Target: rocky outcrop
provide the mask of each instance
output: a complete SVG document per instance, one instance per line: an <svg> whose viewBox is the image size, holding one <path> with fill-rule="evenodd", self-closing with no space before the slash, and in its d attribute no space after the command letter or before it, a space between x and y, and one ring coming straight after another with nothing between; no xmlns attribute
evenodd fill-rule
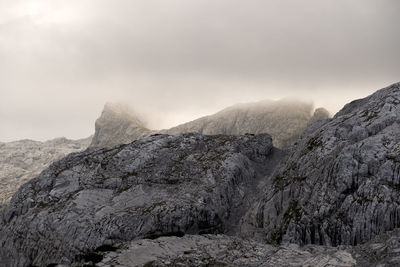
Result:
<svg viewBox="0 0 400 267"><path fill-rule="evenodd" d="M254 205L243 221L241 231L244 236L251 236L277 243L319 244L336 246L342 244L356 245L367 241L377 235L400 226L400 160L399 156L400 148L400 85L399 83L380 90L366 98L354 101L348 104L330 120L312 124L294 146L285 162L279 169L274 177L273 188L268 188L263 199Z"/></svg>
<svg viewBox="0 0 400 267"><path fill-rule="evenodd" d="M257 197L258 186L272 171L283 154L273 147L270 135L219 136L205 136L198 134L186 134L177 136L157 135L139 140L128 145L122 145L109 149L98 149L92 148L80 153L74 153L53 164L38 177L23 185L13 197L9 205L1 212L0 235L0 266L25 266L31 264L43 266L54 263L62 263L69 264L87 260L97 248L105 247L141 238L155 238L159 236L210 233L227 233L234 232L241 217Z"/></svg>
<svg viewBox="0 0 400 267"><path fill-rule="evenodd" d="M87 148L90 143L91 137L79 140L69 140L65 138L59 138L44 142L28 140L23 140L6 143L0 143L0 208L7 203L20 186L36 176L53 162L61 158L70 153L81 151Z"/></svg>
<svg viewBox="0 0 400 267"><path fill-rule="evenodd" d="M153 133L153 132L145 127L144 121L137 116L134 111L130 110L127 106L120 104L106 103L100 117L95 121L95 132L90 147L112 147L121 144L127 144L135 140L148 136Z"/></svg>
<svg viewBox="0 0 400 267"><path fill-rule="evenodd" d="M275 146L279 148L287 148L292 145L303 132L307 125L315 121L328 118L330 114L324 109L317 109L313 116L313 104L291 100L267 101L234 105L215 114L198 119L166 130L156 131L151 131L145 127L142 121L135 115L126 108L122 108L118 105L107 104L101 116L96 122L96 132L92 142L91 146L96 147L111 147L118 144L125 144L152 134L158 133L175 135L183 133L199 133L207 135L225 134L230 135L256 134L267 133L271 135Z"/></svg>

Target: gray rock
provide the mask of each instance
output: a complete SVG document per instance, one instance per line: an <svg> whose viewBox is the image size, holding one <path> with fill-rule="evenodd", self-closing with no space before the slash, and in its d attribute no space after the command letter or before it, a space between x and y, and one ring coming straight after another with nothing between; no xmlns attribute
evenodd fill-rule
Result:
<svg viewBox="0 0 400 267"><path fill-rule="evenodd" d="M312 245L299 246L295 244L287 244L279 246L275 246L230 236L222 235L186 235L182 237L162 237L155 239L143 239L125 243L115 247L104 247L103 252L98 250L96 254L103 260L95 265L100 267L113 266L269 266L273 267L302 266L314 267L339 266L349 266L370 267L379 266L383 267L400 266L400 228L380 235L365 244L354 246L341 246L335 247Z"/></svg>
<svg viewBox="0 0 400 267"><path fill-rule="evenodd" d="M82 151L87 148L90 143L91 137L79 140L69 140L65 138L59 138L44 142L28 140L23 140L5 143L0 143L0 208L7 203L8 203L12 196L22 184L39 175L41 171L47 167L53 162L60 159L70 153Z"/></svg>
<svg viewBox="0 0 400 267"><path fill-rule="evenodd" d="M301 248L296 245L290 245L282 247L277 247L252 241L224 235L186 235L183 237L162 237L155 240L149 240L149 239L134 241L123 248L113 252L104 253L102 262L96 264L100 267L113 266L262 266L269 267L308 266L312 267L323 266L355 266L356 261L350 253L342 249L318 246L308 246Z"/></svg>
<svg viewBox="0 0 400 267"><path fill-rule="evenodd" d="M243 220L241 230L243 236L250 236L277 243L320 244L336 246L342 244L356 245L367 241L377 235L400 226L400 172L400 127L399 123L400 107L400 82L378 91L369 97L348 103L333 119L310 125L291 151L287 159L274 177L273 188L269 188L262 200L256 203Z"/></svg>
<svg viewBox="0 0 400 267"><path fill-rule="evenodd" d="M83 152L72 154L53 164L38 177L23 185L13 197L10 203L0 214L0 265L10 266L43 265L54 263L70 264L75 261L87 259L95 249L103 245L111 245L147 237L155 238L159 236L204 233L235 233L239 220L257 197L259 183L272 172L283 154L273 147L270 135L220 136L205 136L198 134L186 134L176 136L158 135L139 140L128 145L123 145L110 149L89 149Z"/></svg>

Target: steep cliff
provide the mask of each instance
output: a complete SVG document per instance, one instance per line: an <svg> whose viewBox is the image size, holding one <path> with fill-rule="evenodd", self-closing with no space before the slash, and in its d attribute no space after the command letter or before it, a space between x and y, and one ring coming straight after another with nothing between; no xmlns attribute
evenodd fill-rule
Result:
<svg viewBox="0 0 400 267"><path fill-rule="evenodd" d="M150 135L153 132L145 127L145 122L141 119L128 107L120 104L106 103L100 117L95 121L95 132L90 147L112 147L121 144L127 144L133 141Z"/></svg>
<svg viewBox="0 0 400 267"><path fill-rule="evenodd" d="M252 208L242 222L242 235L256 237L277 243L294 242L300 244L317 244L336 245L345 244L356 245L367 241L377 235L400 226L400 123L400 82L380 90L368 97L349 103L330 120L312 124L297 142L282 166L274 177L273 187L266 190L265 197Z"/></svg>

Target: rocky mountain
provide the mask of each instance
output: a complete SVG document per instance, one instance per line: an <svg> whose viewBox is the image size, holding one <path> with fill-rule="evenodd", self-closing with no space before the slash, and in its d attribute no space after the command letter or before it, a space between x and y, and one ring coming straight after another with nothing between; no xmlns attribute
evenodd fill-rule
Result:
<svg viewBox="0 0 400 267"><path fill-rule="evenodd" d="M281 148L288 148L302 134L312 118L317 119L313 114L313 105L309 103L286 99L277 101L264 101L253 103L239 104L225 109L213 115L204 117L191 122L186 123L162 132L170 134L176 134L190 132L197 132L208 135L213 134L241 135L248 133L256 134L267 133L271 135L275 146ZM317 114L318 118L320 119L329 117L329 113L325 114L320 109Z"/></svg>
<svg viewBox="0 0 400 267"><path fill-rule="evenodd" d="M73 141L65 138L59 138L44 142L28 140L23 140L6 143L0 143L0 208L8 202L20 186L36 176L53 162L70 153L81 151L87 148L90 143L90 138Z"/></svg>
<svg viewBox="0 0 400 267"><path fill-rule="evenodd" d="M268 134L258 135L230 136L205 136L198 134L185 134L175 136L157 135L142 139L127 145L122 145L109 149L89 149L83 152L72 154L53 164L38 177L30 181L21 187L1 214L0 233L0 265L9 266L25 266L30 264L42 266L54 263L70 264L90 259L90 255L103 246L115 246L122 242L126 242L141 238L155 238L159 236L170 235L217 233L234 233L241 217L255 200L260 182L271 173L282 157L282 152L272 146L271 138Z"/></svg>
<svg viewBox="0 0 400 267"><path fill-rule="evenodd" d="M80 151L86 148L89 141L91 147L111 147L121 144L127 144L133 141L158 133L179 134L179 133L196 132L207 134L231 134L238 135L248 133L270 133L273 137L274 143L280 147L286 147L294 142L310 121L327 118L330 114L324 109L316 109L314 116L310 116L313 108L311 104L287 100L280 101L264 101L256 103L235 105L214 115L205 117L173 128L169 130L155 131L146 128L144 120L128 107L120 104L107 103L104 108L100 117L95 122L95 134L92 139L85 139L76 141L61 139L45 142L25 140L8 143L0 143L0 208L9 200L18 187L37 175L53 162L70 153Z"/></svg>
<svg viewBox="0 0 400 267"><path fill-rule="evenodd" d="M126 106L121 104L106 103L100 117L95 121L95 132L90 147L112 147L121 144L126 144L138 139L151 135L152 131L146 128L143 120L138 117L133 110Z"/></svg>
<svg viewBox="0 0 400 267"><path fill-rule="evenodd" d="M375 236L400 226L400 119L400 82L380 90L368 97L349 103L330 120L311 125L297 142L286 159L273 178L273 186L267 190L264 198L251 209L244 220L241 231L244 236L252 236L273 243L319 244L336 246L343 244L356 245L371 240Z"/></svg>
<svg viewBox="0 0 400 267"><path fill-rule="evenodd" d="M307 121L307 128L293 146L284 152L272 145L272 138L269 134L223 135L205 135L197 133L171 135L157 134L110 148L90 148L82 152L71 154L51 165L36 178L23 185L12 198L11 202L0 213L0 266L94 266L328 266L400 266L400 218L399 213L400 185L400 124L400 83L380 90L365 98L349 103L331 119L324 119L326 112L318 109Z"/></svg>
<svg viewBox="0 0 400 267"><path fill-rule="evenodd" d="M247 133L256 134L267 133L271 135L275 146L281 148L287 148L294 143L303 132L308 124L316 120L329 118L329 113L323 108L317 109L313 115L313 104L288 99L276 101L263 101L254 103L240 104L229 107L213 115L207 116L166 130L156 131L152 131L144 127L144 125L133 112L129 112L117 105L107 104L101 116L96 122L96 132L92 142L91 146L96 147L111 147L118 144L125 144L152 134L158 133L175 135L183 133L199 133L207 135L223 134L230 135L242 135Z"/></svg>

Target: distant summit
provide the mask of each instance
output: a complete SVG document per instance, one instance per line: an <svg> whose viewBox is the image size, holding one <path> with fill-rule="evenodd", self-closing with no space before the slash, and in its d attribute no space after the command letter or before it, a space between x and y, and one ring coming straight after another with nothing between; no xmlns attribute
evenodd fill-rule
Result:
<svg viewBox="0 0 400 267"><path fill-rule="evenodd" d="M265 195L248 214L242 227L242 233L264 238L267 242L332 245L357 245L371 240L374 236L400 227L400 170L400 126L399 122L400 110L400 82L378 91L368 97L356 100L346 105L332 118L319 125L311 124L290 150L288 156L272 178L273 184L264 189ZM397 262L386 266L400 266Z"/></svg>
<svg viewBox="0 0 400 267"><path fill-rule="evenodd" d="M122 104L106 103L100 117L95 121L95 133L90 146L97 147L112 147L119 144L125 144L149 135L153 132L146 128L144 122L127 106Z"/></svg>
<svg viewBox="0 0 400 267"><path fill-rule="evenodd" d="M100 147L111 147L118 144L125 144L152 134L159 133L175 135L183 133L199 133L207 135L223 134L228 135L256 134L267 133L271 135L275 146L281 148L286 148L292 145L303 132L308 125L317 120L329 118L329 113L323 108L317 109L313 115L314 109L312 103L298 101L296 100L284 99L277 101L265 100L260 102L237 104L232 106L212 115L203 117L190 122L185 123L172 128L158 131L152 131L144 126L144 122L133 113L129 108L109 103L105 105L102 115L96 122L96 131L91 146Z"/></svg>

